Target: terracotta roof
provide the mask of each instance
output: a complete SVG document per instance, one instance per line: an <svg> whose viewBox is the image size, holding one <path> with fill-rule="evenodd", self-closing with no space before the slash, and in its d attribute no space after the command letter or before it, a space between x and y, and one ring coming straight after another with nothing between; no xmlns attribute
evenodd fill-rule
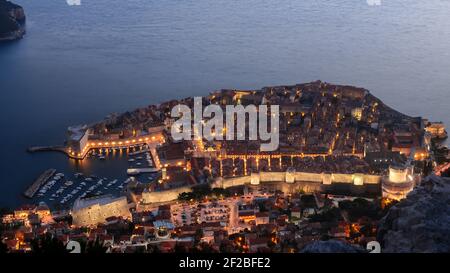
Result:
<svg viewBox="0 0 450 273"><path fill-rule="evenodd" d="M269 213L267 212L258 212L255 214L257 218L264 217L269 217Z"/></svg>
<svg viewBox="0 0 450 273"><path fill-rule="evenodd" d="M241 211L243 212L239 212L239 217L254 216L255 214L255 212L249 211Z"/></svg>
<svg viewBox="0 0 450 273"><path fill-rule="evenodd" d="M267 243L269 240L269 238L265 237L259 237L255 238L250 238L248 241L250 246L255 245L267 245Z"/></svg>

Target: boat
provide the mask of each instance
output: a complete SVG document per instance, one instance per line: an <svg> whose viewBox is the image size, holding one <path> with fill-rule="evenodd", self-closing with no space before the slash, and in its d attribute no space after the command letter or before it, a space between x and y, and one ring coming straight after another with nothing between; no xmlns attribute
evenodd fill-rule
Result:
<svg viewBox="0 0 450 273"><path fill-rule="evenodd" d="M129 159L128 162L135 162L135 159Z"/></svg>
<svg viewBox="0 0 450 273"><path fill-rule="evenodd" d="M105 160L106 159L105 156L99 156L100 161L101 160Z"/></svg>
<svg viewBox="0 0 450 273"><path fill-rule="evenodd" d="M73 182L71 181L66 181L64 184L64 185L69 186L73 185Z"/></svg>

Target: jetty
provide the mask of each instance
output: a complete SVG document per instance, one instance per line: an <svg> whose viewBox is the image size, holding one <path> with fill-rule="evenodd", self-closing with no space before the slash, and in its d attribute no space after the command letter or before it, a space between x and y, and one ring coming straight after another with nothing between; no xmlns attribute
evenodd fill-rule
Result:
<svg viewBox="0 0 450 273"><path fill-rule="evenodd" d="M56 169L48 169L37 178L27 189L24 193L24 196L28 198L33 198L36 193L56 172Z"/></svg>
<svg viewBox="0 0 450 273"><path fill-rule="evenodd" d="M141 173L153 173L158 172L158 169L156 168L131 168L127 170L127 174L130 175L137 175Z"/></svg>
<svg viewBox="0 0 450 273"><path fill-rule="evenodd" d="M47 151L55 151L60 152L67 153L67 148L63 146L36 146L34 147L29 147L27 150L27 152L31 153Z"/></svg>
<svg viewBox="0 0 450 273"><path fill-rule="evenodd" d="M142 154L150 151L148 148L147 149L143 149L138 151L132 152L127 153L131 156Z"/></svg>

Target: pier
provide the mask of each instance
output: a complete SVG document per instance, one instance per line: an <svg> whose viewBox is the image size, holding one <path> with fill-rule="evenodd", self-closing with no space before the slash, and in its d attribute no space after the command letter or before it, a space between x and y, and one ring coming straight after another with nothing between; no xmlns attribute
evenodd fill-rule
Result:
<svg viewBox="0 0 450 273"><path fill-rule="evenodd" d="M131 168L127 170L127 174L130 175L137 175L141 173L153 173L158 172L158 169L156 168Z"/></svg>
<svg viewBox="0 0 450 273"><path fill-rule="evenodd" d="M164 136L160 134L153 134L155 135L137 137L115 141L99 140L94 141L92 140L85 144L81 151L74 151L71 147L65 146L41 146L31 147L26 150L31 153L37 152L54 151L61 152L65 154L70 158L79 160L83 160L91 150L100 149L123 149L141 146L142 145L148 145L150 148L165 142ZM134 152L130 155L135 155L149 151L145 149L138 151Z"/></svg>
<svg viewBox="0 0 450 273"><path fill-rule="evenodd" d="M148 149L143 149L138 151L132 152L127 153L131 156L142 154L151 151Z"/></svg>
<svg viewBox="0 0 450 273"><path fill-rule="evenodd" d="M33 198L37 191L55 174L56 170L57 169L48 169L43 173L34 181L32 185L28 187L26 191L24 192L24 196L28 198Z"/></svg>

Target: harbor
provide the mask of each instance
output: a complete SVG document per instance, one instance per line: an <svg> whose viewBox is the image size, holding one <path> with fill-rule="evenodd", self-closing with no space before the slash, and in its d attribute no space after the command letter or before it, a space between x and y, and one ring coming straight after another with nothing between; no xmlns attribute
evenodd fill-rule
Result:
<svg viewBox="0 0 450 273"><path fill-rule="evenodd" d="M82 161L78 160L73 161L75 168L71 170L70 169L60 170L55 168L49 169L40 175L23 194L34 203L45 202L50 208L66 209L70 209L75 200L104 195L122 196L127 189L127 187L131 182L138 181L144 183L151 183L157 180L160 175L159 170L155 166L151 152L147 145L135 145L135 146L121 149L113 148L91 149Z"/></svg>

